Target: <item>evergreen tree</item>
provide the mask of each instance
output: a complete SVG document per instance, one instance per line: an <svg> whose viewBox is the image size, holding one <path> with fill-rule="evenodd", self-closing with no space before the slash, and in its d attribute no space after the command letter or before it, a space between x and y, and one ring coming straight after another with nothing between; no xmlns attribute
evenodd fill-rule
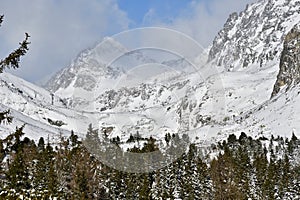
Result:
<svg viewBox="0 0 300 200"><path fill-rule="evenodd" d="M192 144L189 146L189 150L187 156L184 156L182 160L183 160L183 162L184 168L183 166L184 173L183 173L181 178L182 180L182 193L181 197L188 199L195 199L197 195L195 194L197 193L196 185L198 181L197 172L197 166L195 160L197 152L196 146ZM199 185L197 186L198 188L199 186Z"/></svg>
<svg viewBox="0 0 300 200"><path fill-rule="evenodd" d="M267 196L269 200L275 199L275 194L277 189L276 189L278 174L277 175L278 169L276 164L276 160L275 155L273 149L271 149L270 154L270 161L267 169L267 173L265 182L265 186L262 188L265 188L266 191L265 192L266 198Z"/></svg>
<svg viewBox="0 0 300 200"><path fill-rule="evenodd" d="M151 173L140 174L140 178L141 182L140 180L141 186L139 192L139 199L143 200L147 200L150 199L151 195L150 194L150 190L152 186L153 182L152 181L152 173Z"/></svg>
<svg viewBox="0 0 300 200"><path fill-rule="evenodd" d="M214 189L214 199L242 199L242 194L238 187L237 188L236 176L234 159L232 155L232 153L226 145L225 144L224 150L224 154L219 154L218 157L211 162L211 173L212 181Z"/></svg>
<svg viewBox="0 0 300 200"><path fill-rule="evenodd" d="M266 154L267 152L265 148L263 152L264 153L255 152L254 157L254 161L253 163L255 175L255 198L258 199L264 199L266 196L267 191L266 190L266 184L265 184L268 166L268 162Z"/></svg>
<svg viewBox="0 0 300 200"><path fill-rule="evenodd" d="M278 190L279 195L278 193L280 199L286 199L286 194L289 194L290 192L290 186L293 184L291 180L292 180L293 177L291 175L291 167L289 159L287 154L284 154L284 156L283 163L280 159L281 162L278 162L281 164L280 169L281 174L278 188L279 192Z"/></svg>
<svg viewBox="0 0 300 200"><path fill-rule="evenodd" d="M9 188L15 189L17 192L21 192L24 189L28 189L30 188L30 184L29 173L27 164L24 159L25 155L25 154L22 148L19 148L14 156L13 160L9 166L9 168L6 175L7 175L8 184Z"/></svg>
<svg viewBox="0 0 300 200"><path fill-rule="evenodd" d="M291 175L293 178L291 179L292 183L293 184L289 185L290 189L289 187L288 191L292 197L295 197L292 199L296 199L299 198L300 190L300 164L298 163L297 165L293 167Z"/></svg>
<svg viewBox="0 0 300 200"><path fill-rule="evenodd" d="M209 169L206 163L199 157L196 158L197 172L197 181L195 182L196 192L195 191L196 198L203 199L212 199L212 184L210 178Z"/></svg>
<svg viewBox="0 0 300 200"><path fill-rule="evenodd" d="M248 154L248 152L245 146L244 145L240 145L238 148L236 155L235 162L235 166L236 181L238 184L239 189L241 192L241 199L243 199L248 200L250 197L251 199L250 182L250 178L252 170L252 166L250 162L250 158ZM242 140L243 142L245 144L245 140Z"/></svg>
<svg viewBox="0 0 300 200"><path fill-rule="evenodd" d="M54 160L54 154L53 149L49 143L48 143L46 147L45 148L44 139L40 137L37 149L38 150L34 173L33 179L34 187L36 190L43 191L48 191L52 194L56 194L56 183L54 180L57 178L54 172L54 163L53 158Z"/></svg>
<svg viewBox="0 0 300 200"><path fill-rule="evenodd" d="M14 69L19 68L19 64L21 56L23 56L27 53L28 49L28 45L31 43L28 41L30 36L29 37L28 33L25 33L25 39L21 42L19 44L20 46L15 50L11 53L5 58L1 60L0 61L0 73L2 73L5 68L12 68ZM2 23L4 17L2 14L0 17L0 27Z"/></svg>
<svg viewBox="0 0 300 200"><path fill-rule="evenodd" d="M41 137L38 142L38 151L41 152L45 150L45 144L44 139L45 138Z"/></svg>

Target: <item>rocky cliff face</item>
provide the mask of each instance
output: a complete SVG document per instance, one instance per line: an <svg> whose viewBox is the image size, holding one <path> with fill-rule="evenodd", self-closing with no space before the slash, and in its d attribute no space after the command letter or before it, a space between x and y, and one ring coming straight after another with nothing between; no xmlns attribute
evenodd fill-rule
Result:
<svg viewBox="0 0 300 200"><path fill-rule="evenodd" d="M247 6L243 12L231 14L225 24L223 29L219 32L214 41L209 54L209 60L220 66L224 66L226 70L233 71L242 70L252 64L256 64L261 67L265 66L270 61L275 59L279 60L282 49L282 45L285 35L289 32L292 27L300 21L299 13L300 1L298 0L264 0Z"/></svg>
<svg viewBox="0 0 300 200"><path fill-rule="evenodd" d="M276 82L272 93L272 97L277 94L280 90L282 88L286 88L287 91L291 86L292 86L299 83L300 81L300 24L298 24L287 34L285 38L284 45L280 60L280 70L278 74Z"/></svg>

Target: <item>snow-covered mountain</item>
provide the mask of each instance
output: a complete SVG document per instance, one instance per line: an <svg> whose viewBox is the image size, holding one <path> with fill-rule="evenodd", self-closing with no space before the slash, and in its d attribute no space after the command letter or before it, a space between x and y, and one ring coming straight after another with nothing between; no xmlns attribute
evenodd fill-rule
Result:
<svg viewBox="0 0 300 200"><path fill-rule="evenodd" d="M261 134L267 135L272 134L284 136L291 136L292 132L296 134L300 127L297 114L300 109L297 104L298 72L299 69L298 46L299 41L297 31L300 21L300 1L292 0L270 0L268 1L259 1L248 6L244 11L239 14L235 13L231 14L224 26L215 39L209 54L209 61L225 71L222 74L226 76L223 80L228 79L228 83L224 83L225 87L232 85L233 97L240 89L249 95L239 95L241 101L237 104L235 103L239 98L229 98L227 101L227 111L237 111L234 115L230 115L229 120L220 133L222 135L226 135L234 132L238 134L242 131L257 136ZM241 109L233 109L238 105L245 105L245 102L252 102L254 105L248 105ZM234 74L245 83L235 83ZM285 88L292 88L289 90L280 90Z"/></svg>
<svg viewBox="0 0 300 200"><path fill-rule="evenodd" d="M261 67L267 66L270 60L279 60L280 55L283 48L283 41L288 32L300 21L299 9L300 3L298 0L261 0L256 3L247 6L243 12L239 13L232 13L227 20L222 30L218 34L214 40L209 55L209 60L214 62L216 65L225 67L228 70L242 70L246 68L250 68L250 64L257 64Z"/></svg>
<svg viewBox="0 0 300 200"><path fill-rule="evenodd" d="M163 74L163 76L177 76L182 73L187 73L195 70L185 59L183 59L168 55L160 55L160 57L166 57L167 60L161 60L147 56L155 54L155 50L150 49L138 50L128 50L118 42L112 38L107 37L100 43L93 48L84 51L73 61L69 67L63 69L50 79L45 86L48 90L65 99L66 103L74 109L94 111L98 109L91 105L101 96L106 95L100 93L106 93L113 89L117 89L124 86L128 87L137 86L142 83L150 82L151 84L154 80L154 75L157 78ZM160 54L165 53L161 51ZM98 105L102 108L104 106Z"/></svg>
<svg viewBox="0 0 300 200"><path fill-rule="evenodd" d="M58 120L62 119L58 115L55 108L51 107L52 101L52 97L51 93L45 90L26 81L12 75L8 73L2 73L0 76L0 88L1 86L0 94L1 102L0 104L1 110L10 110L11 114L14 118L12 124L8 125L2 125L0 129L1 131L1 138L15 130L16 126L20 127L24 124L26 124L25 128L25 132L29 134L31 138L37 139L42 136L46 137L50 134L50 137L57 135L64 130L54 126L51 126L48 122L48 118L54 120ZM54 99L56 105L63 106L62 102L56 98ZM61 113L61 116L65 115Z"/></svg>
<svg viewBox="0 0 300 200"><path fill-rule="evenodd" d="M0 111L10 110L11 116L13 116L13 120L12 124L2 124L0 127L0 137L2 138L16 130L16 127L20 127L25 124L25 128L24 131L28 137L37 140L41 137L48 138L55 141L61 136L70 135L71 130L77 131L76 133L80 135L86 131L86 125L90 119L82 117L81 113L68 108L65 101L52 93L42 88L10 74L5 72L0 74L0 97L1 101L0 106ZM81 126L84 129L80 129Z"/></svg>
<svg viewBox="0 0 300 200"><path fill-rule="evenodd" d="M110 38L105 38L99 45L92 49L86 50L80 53L78 57L71 63L70 67L63 69L51 78L46 85L46 87L49 91L58 93L58 94L62 93L66 97L70 97L73 93L72 88L80 88L83 90L88 92L93 90L96 86L96 82L100 79L104 81L107 79L113 79L118 76L122 72L118 69L106 66L109 61L123 54L128 51L123 46Z"/></svg>
<svg viewBox="0 0 300 200"><path fill-rule="evenodd" d="M163 61L151 56L150 50L130 50L111 38L106 38L98 45L79 54L69 67L65 68L52 77L46 85L47 91L8 74L1 74L1 107L12 109L17 122L25 122L32 126L42 127L50 133L73 130L80 133L84 133L89 123L93 123L100 128L111 131L110 137L120 136L121 140L126 141L130 135L138 132L146 137L152 136L159 139L163 138L166 133L187 133L194 142L199 142L223 139L232 133L238 134L242 131L254 136L274 134L288 136L300 128L299 118L300 108L297 104L299 96L299 26L294 26L300 23L300 0L261 0L248 6L240 14L234 13L230 15L223 28L218 34L209 50L208 61L203 66L204 55L199 56L192 64L181 58L169 57ZM59 127L49 123L48 117L53 121L61 121L65 124ZM36 135L40 130L32 128Z"/></svg>

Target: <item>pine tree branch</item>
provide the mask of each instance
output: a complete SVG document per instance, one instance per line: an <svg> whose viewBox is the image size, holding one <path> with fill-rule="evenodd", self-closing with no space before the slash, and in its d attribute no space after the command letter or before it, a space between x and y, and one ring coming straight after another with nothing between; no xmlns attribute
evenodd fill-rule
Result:
<svg viewBox="0 0 300 200"><path fill-rule="evenodd" d="M0 61L0 73L2 73L5 68L11 68L16 69L14 68L19 68L20 57L25 55L28 50L28 45L31 43L28 41L30 36L29 37L28 33L25 33L25 38L20 44L19 42L20 47L8 55L9 56L5 58ZM6 123L10 123L12 122L12 118L10 115L10 111L8 110L9 111L0 112L0 125L2 122ZM4 15L0 15L0 27L3 21Z"/></svg>
<svg viewBox="0 0 300 200"><path fill-rule="evenodd" d="M28 45L31 43L28 41L30 36L29 37L28 33L25 33L25 39L20 43L20 47L11 53L4 59L0 61L0 73L2 73L5 68L12 68L14 69L19 68L20 57L25 55L28 50L29 50ZM2 19L0 16L0 24Z"/></svg>

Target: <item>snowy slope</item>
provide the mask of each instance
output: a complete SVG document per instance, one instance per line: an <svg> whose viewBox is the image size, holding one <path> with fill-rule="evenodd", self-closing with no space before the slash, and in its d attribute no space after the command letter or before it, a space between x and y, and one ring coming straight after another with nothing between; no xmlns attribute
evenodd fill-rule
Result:
<svg viewBox="0 0 300 200"><path fill-rule="evenodd" d="M66 108L63 101L55 95L54 97L52 106L52 94L46 90L26 81L8 73L0 73L0 97L1 101L0 106L0 110L10 110L13 117L13 123L9 125L1 125L0 129L1 133L1 138L15 130L16 126L20 127L25 123L25 127L24 131L32 138L37 139L42 136L46 138L49 136L52 137L58 137L58 134L69 135L70 130L75 130L76 119L81 117L75 112ZM61 127L49 124L49 118L53 121L61 121L66 124L61 126Z"/></svg>
<svg viewBox="0 0 300 200"><path fill-rule="evenodd" d="M216 37L209 54L209 60L210 64L218 66L220 71L225 90L226 108L226 122L220 127L219 138L224 138L232 133L240 134L243 131L251 135L259 137L262 133L267 136L270 134L285 136L289 136L299 128L299 118L296 91L297 89L283 91L281 96L277 96L270 100L274 85L282 75L278 76L286 36L296 24L300 24L300 1L294 0L289 1L281 0L262 1L249 5L242 13L232 13L222 29ZM289 76L290 82L296 82L298 69L291 69L300 64L295 62L284 65L287 70L284 70L283 74L294 74ZM295 48L298 46L294 44Z"/></svg>

